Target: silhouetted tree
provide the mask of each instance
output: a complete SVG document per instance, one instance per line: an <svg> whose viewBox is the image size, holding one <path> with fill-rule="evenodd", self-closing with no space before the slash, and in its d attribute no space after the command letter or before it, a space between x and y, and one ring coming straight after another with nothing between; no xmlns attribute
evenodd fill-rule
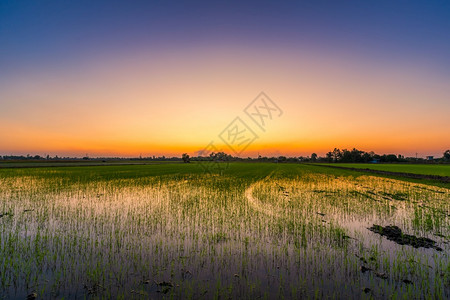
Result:
<svg viewBox="0 0 450 300"><path fill-rule="evenodd" d="M370 153L364 152L364 154L362 156L362 161L366 163L370 161L372 161L373 157Z"/></svg>
<svg viewBox="0 0 450 300"><path fill-rule="evenodd" d="M443 158L446 160L450 160L450 150L446 150L443 155Z"/></svg>
<svg viewBox="0 0 450 300"><path fill-rule="evenodd" d="M342 157L342 153L341 152L338 148L334 148L333 152L332 150L333 155L333 159L335 163L336 162L340 161Z"/></svg>
<svg viewBox="0 0 450 300"><path fill-rule="evenodd" d="M209 156L210 160L212 160L218 162L223 162L232 160L233 157L232 156L227 154L223 152L216 152L218 153L212 152Z"/></svg>
<svg viewBox="0 0 450 300"><path fill-rule="evenodd" d="M182 159L184 163L190 163L190 157L187 153L183 153L182 155Z"/></svg>
<svg viewBox="0 0 450 300"><path fill-rule="evenodd" d="M389 155L383 155L381 161L388 162L394 162L398 161L398 159L396 155L392 154L387 154Z"/></svg>

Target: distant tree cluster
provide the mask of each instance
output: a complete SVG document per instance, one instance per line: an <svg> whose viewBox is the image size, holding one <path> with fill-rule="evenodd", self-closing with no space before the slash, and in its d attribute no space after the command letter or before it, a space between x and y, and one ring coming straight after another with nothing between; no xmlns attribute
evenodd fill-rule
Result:
<svg viewBox="0 0 450 300"><path fill-rule="evenodd" d="M406 162L405 158L401 155L389 154L378 155L373 152L367 152L359 150L355 148L351 150L334 148L334 150L327 153L325 159L328 162L356 163L381 162Z"/></svg>
<svg viewBox="0 0 450 300"><path fill-rule="evenodd" d="M445 151L442 158L433 159L435 158L426 160L422 158L412 157L406 157L400 154L397 155L393 154L386 154L380 155L373 152L374 151L368 152L362 151L355 148L351 150L334 148L334 150L326 153L325 157L316 158L318 157L314 152L311 156L310 161L328 162L343 163L364 163L377 162L384 163L407 162L450 162L450 150Z"/></svg>
<svg viewBox="0 0 450 300"><path fill-rule="evenodd" d="M11 155L0 156L0 159L7 160L42 160L47 159L39 155L35 155L33 156L28 154L28 155L25 156Z"/></svg>
<svg viewBox="0 0 450 300"><path fill-rule="evenodd" d="M207 161L224 162L240 160L242 158L234 157L231 155L227 154L224 152L213 152L206 156L201 156L193 157L192 160L195 161Z"/></svg>
<svg viewBox="0 0 450 300"><path fill-rule="evenodd" d="M187 153L183 153L182 155L182 159L184 163L190 163L190 157Z"/></svg>
<svg viewBox="0 0 450 300"><path fill-rule="evenodd" d="M0 154L0 160L9 160L13 161L28 160L32 160L36 161L37 160L41 161L45 160L52 161L125 161L123 160L130 161L137 161L141 160L150 161L182 161L182 158L178 157L155 156L143 157L95 157L95 158L87 156L79 157L61 157L57 155L52 157L48 155L44 157L39 155L7 155L1 156Z"/></svg>
<svg viewBox="0 0 450 300"><path fill-rule="evenodd" d="M445 161L450 161L450 150L446 150L444 153L443 158Z"/></svg>

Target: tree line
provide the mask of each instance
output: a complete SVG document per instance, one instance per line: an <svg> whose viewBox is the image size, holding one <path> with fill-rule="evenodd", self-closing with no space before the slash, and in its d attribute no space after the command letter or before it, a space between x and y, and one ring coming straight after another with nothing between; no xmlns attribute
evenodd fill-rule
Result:
<svg viewBox="0 0 450 300"><path fill-rule="evenodd" d="M450 150L444 151L442 157L430 159L411 157L406 157L400 154L377 154L372 151L368 152L362 151L355 148L351 150L334 148L333 150L328 152L322 157L313 152L310 156L294 156L290 157L284 156L275 156L269 157L260 155L256 158L249 157L245 158L233 156L224 152L213 152L206 156L191 156L184 152L180 157L173 157L157 156L126 158L122 157L106 158L103 157L91 158L87 156L81 158L73 157L59 157L57 156L51 157L47 155L43 157L38 155L8 155L0 156L0 160L49 160L53 161L58 160L92 160L96 161L129 160L172 161L182 161L186 163L193 161L213 161L218 162L241 161L274 162L278 163L297 162L311 162L334 163L425 163L450 163Z"/></svg>
<svg viewBox="0 0 450 300"><path fill-rule="evenodd" d="M244 158L232 156L223 152L213 152L206 156L191 157L186 153L182 154L182 159L185 163L189 163L191 161L214 161L218 162L229 161L248 161L271 162L313 162L336 163L412 163L439 162L450 163L450 150L446 150L441 158L429 160L423 158L409 157L399 154L384 154L380 155L373 152L374 151L368 152L362 151L355 148L351 150L334 148L333 151L327 152L325 156L321 157L314 153L309 156L290 157L282 156L274 157L258 156L258 158Z"/></svg>

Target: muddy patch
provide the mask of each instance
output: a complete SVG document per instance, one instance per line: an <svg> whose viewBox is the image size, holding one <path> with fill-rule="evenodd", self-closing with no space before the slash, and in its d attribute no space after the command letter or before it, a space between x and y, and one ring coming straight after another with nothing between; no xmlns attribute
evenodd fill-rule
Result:
<svg viewBox="0 0 450 300"><path fill-rule="evenodd" d="M442 249L436 245L436 241L434 241L428 238L422 237L416 237L416 236L403 233L399 227L395 226L385 226L385 227L378 225L374 224L372 227L368 228L371 231L386 237L387 239L395 242L401 245L409 245L415 248L421 248L419 247L428 248L433 248L438 251L442 251Z"/></svg>

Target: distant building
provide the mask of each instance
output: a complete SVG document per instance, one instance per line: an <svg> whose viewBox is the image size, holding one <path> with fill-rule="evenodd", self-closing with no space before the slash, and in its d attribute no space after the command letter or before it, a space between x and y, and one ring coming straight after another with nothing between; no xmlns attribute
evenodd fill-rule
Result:
<svg viewBox="0 0 450 300"><path fill-rule="evenodd" d="M380 161L380 159L373 159L373 160L369 162L371 163L379 163Z"/></svg>
<svg viewBox="0 0 450 300"><path fill-rule="evenodd" d="M434 159L434 156L426 156L426 160L431 161Z"/></svg>

